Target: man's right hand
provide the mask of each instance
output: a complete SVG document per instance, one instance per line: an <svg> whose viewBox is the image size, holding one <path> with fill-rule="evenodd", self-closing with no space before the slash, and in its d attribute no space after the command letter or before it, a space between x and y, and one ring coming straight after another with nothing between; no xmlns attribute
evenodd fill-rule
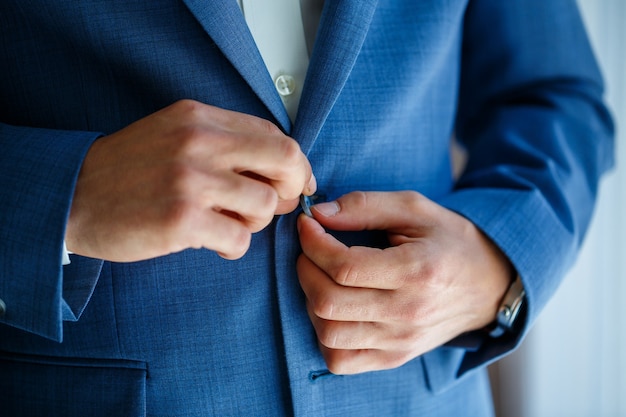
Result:
<svg viewBox="0 0 626 417"><path fill-rule="evenodd" d="M66 243L69 251L85 256L119 262L143 260L191 248L206 248L217 252L226 259L236 259L244 255L250 244L251 234L261 230L271 222L274 215L292 211L297 205L299 194L313 194L317 186L309 162L296 142L282 133L275 125L263 119L210 106L185 99L144 118L115 133L97 140L89 150L79 174L66 232Z"/></svg>

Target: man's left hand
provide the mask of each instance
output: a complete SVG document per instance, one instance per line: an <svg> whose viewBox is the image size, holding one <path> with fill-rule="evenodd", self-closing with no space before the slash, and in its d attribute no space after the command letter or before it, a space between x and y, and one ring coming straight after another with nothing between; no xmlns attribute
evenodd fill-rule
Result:
<svg viewBox="0 0 626 417"><path fill-rule="evenodd" d="M470 221L415 192L353 192L333 202L312 206L313 219L303 215L297 221L303 253L298 259L297 268L301 285L306 295L308 312L318 337L322 353L331 372L338 374L349 374L395 368L467 331L481 329L494 321L498 306L514 274L512 265L503 253ZM391 247L382 249L359 246L348 247L326 232L324 228L343 231L380 230L387 231Z"/></svg>

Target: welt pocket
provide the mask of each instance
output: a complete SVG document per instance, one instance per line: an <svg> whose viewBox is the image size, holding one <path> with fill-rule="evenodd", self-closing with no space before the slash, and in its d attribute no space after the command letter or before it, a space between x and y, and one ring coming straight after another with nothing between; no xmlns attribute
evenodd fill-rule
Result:
<svg viewBox="0 0 626 417"><path fill-rule="evenodd" d="M119 359L71 358L16 354L0 351L0 410L10 416L63 416L67 417L82 416L145 416L147 366L145 362Z"/></svg>

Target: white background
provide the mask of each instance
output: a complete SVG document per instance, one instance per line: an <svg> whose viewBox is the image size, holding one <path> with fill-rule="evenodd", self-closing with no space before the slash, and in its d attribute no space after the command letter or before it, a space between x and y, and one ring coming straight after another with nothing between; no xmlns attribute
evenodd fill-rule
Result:
<svg viewBox="0 0 626 417"><path fill-rule="evenodd" d="M626 0L577 0L607 83L607 100L617 123L617 166L603 181L596 213L579 260L543 313L519 350L492 368L496 406L499 417L626 417L626 141Z"/></svg>

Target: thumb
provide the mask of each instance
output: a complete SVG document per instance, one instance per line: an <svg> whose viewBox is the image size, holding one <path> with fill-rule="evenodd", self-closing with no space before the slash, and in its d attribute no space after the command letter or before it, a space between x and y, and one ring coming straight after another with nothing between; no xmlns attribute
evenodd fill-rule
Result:
<svg viewBox="0 0 626 417"><path fill-rule="evenodd" d="M408 221L415 223L420 217L415 208L420 206L412 204L411 200L426 198L419 194L412 192L352 192L341 197L334 201L317 204L311 207L311 212L316 220L325 227L333 230L346 231L373 230L388 230L406 226Z"/></svg>

